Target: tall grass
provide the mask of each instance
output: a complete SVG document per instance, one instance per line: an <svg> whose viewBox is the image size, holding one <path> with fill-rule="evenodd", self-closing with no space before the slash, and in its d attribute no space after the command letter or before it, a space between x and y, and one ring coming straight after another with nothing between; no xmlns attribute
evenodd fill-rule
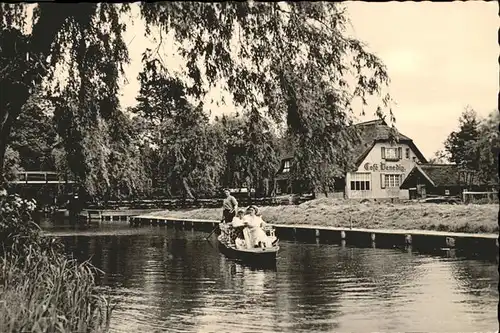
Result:
<svg viewBox="0 0 500 333"><path fill-rule="evenodd" d="M0 332L104 332L108 330L112 307L108 300L97 292L94 277L99 271L88 262L79 263L63 254L61 243L57 240L43 237L37 225L33 223L29 213L33 205L16 197L0 198L0 239L3 245L0 255Z"/></svg>

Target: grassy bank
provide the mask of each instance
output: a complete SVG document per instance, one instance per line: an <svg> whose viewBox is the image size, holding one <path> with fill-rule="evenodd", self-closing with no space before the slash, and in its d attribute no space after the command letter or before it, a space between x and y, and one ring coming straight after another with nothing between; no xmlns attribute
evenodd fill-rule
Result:
<svg viewBox="0 0 500 333"><path fill-rule="evenodd" d="M321 226L385 229L432 230L455 232L482 233L498 233L498 224L497 220L499 207L495 204L475 205L454 205L410 202L394 204L379 202L367 202L363 203L339 199L323 198L306 202L299 205L260 207L263 218L266 222L280 224L307 224ZM221 213L220 209L203 208L199 209L170 211L163 212L162 215L180 218L211 219L220 219Z"/></svg>
<svg viewBox="0 0 500 333"><path fill-rule="evenodd" d="M106 332L112 308L107 300L97 292L94 281L96 269L87 262L80 264L66 257L58 240L42 236L38 227L31 219L30 213L35 206L17 197L2 197L0 201L0 237L2 246L0 248L0 324L1 332Z"/></svg>

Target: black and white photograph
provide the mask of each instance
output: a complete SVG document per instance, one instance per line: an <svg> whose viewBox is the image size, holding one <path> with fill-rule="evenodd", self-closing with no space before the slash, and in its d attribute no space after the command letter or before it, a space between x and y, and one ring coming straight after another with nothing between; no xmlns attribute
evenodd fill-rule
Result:
<svg viewBox="0 0 500 333"><path fill-rule="evenodd" d="M0 333L131 333L190 332L196 333L423 332L499 332L499 158L500 150L499 2L471 1L295 1L178 1L96 2L22 1L0 2Z"/></svg>

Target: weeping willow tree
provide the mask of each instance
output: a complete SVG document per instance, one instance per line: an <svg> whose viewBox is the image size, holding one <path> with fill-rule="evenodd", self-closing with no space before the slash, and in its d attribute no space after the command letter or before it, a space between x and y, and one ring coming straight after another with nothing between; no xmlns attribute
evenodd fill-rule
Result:
<svg viewBox="0 0 500 333"><path fill-rule="evenodd" d="M262 116L259 112L253 110L241 116L239 115L217 117L214 125L223 135L225 144L224 147L219 147L225 151L225 166L223 178L223 185L226 187L240 187L254 188L259 195L265 195L269 194L274 176L279 167L278 144L278 139L270 121Z"/></svg>
<svg viewBox="0 0 500 333"><path fill-rule="evenodd" d="M262 107L267 105L266 114L277 123L284 122L289 133L297 143L297 157L300 173L306 172L312 187L324 183L323 170L336 165L349 139L345 129L349 123L350 105L355 97L365 102L366 95L382 95L382 88L388 81L386 70L379 59L367 51L358 40L348 37L345 31L348 16L340 4L324 2L292 2L288 3L236 2L207 3L197 2L157 2L138 4L150 34L152 26L168 33L173 31L191 83L186 93L198 98L204 95L209 87L221 82L232 93L234 102L250 112L261 113ZM62 67L68 76L50 92L57 107L60 134L63 139L69 166L82 183L89 184L100 179L105 167L104 146L98 138L102 128L96 125L112 122L120 112L117 94L123 64L128 61L127 48L123 40L126 14L131 5L99 3L88 3L61 5L41 3L34 5L34 13L28 23L28 4L1 4L1 18L0 88L7 99L0 100L0 164L3 164L8 135L13 121L18 117L24 103L43 81L53 82ZM380 104L386 105L388 98L383 97Z"/></svg>
<svg viewBox="0 0 500 333"><path fill-rule="evenodd" d="M209 119L203 108L203 104L194 105L187 100L186 86L181 80L169 75L166 69L156 60L144 60L144 69L139 75L141 86L137 99L139 103L133 110L146 124L148 129L152 130L150 145L157 147L153 158L157 163L153 177L163 179L165 183L164 190L171 196L181 196L192 199L202 197L213 196L216 192L220 183L221 171L224 166L224 145L222 133L209 123Z"/></svg>
<svg viewBox="0 0 500 333"><path fill-rule="evenodd" d="M23 106L31 95L42 90L50 99L55 107L55 118L58 124L58 133L61 137L68 165L79 181L92 194L97 194L100 184L109 184L105 176L107 172L106 153L107 144L103 139L103 130L107 122L116 120L120 113L117 95L120 75L123 71L122 66L128 59L126 46L121 37L125 27L121 21L120 13L128 6L108 4L78 4L63 6L47 3L41 3L36 5L18 4L1 4L0 37L2 41L2 49L0 55L0 88L7 98L2 98L0 102L1 133L0 144L0 163L3 163L4 152L13 122L19 117Z"/></svg>

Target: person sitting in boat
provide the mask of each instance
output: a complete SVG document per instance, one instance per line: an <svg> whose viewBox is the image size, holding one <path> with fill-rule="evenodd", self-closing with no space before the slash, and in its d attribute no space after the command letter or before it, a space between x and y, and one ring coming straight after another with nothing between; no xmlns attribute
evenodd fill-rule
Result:
<svg viewBox="0 0 500 333"><path fill-rule="evenodd" d="M233 219L231 223L228 224L228 226L230 242L234 244L237 238L244 239L243 232L244 227L245 229L244 214L245 214L244 210L239 210L236 215Z"/></svg>
<svg viewBox="0 0 500 333"><path fill-rule="evenodd" d="M245 212L246 211L239 209L235 217L233 219L231 223L228 224L234 228L241 228L245 226L244 218Z"/></svg>
<svg viewBox="0 0 500 333"><path fill-rule="evenodd" d="M262 219L262 217L257 215L260 212L256 206L249 206L247 209L247 215L245 215L244 220L246 227L243 231L245 238L248 247L268 247L273 245L269 243L269 239L265 231L262 229L266 224Z"/></svg>

